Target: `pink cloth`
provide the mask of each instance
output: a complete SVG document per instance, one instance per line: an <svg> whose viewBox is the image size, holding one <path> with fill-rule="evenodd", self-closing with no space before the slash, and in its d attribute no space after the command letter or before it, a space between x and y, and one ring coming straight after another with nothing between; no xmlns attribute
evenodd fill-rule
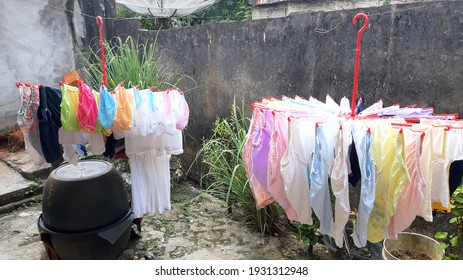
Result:
<svg viewBox="0 0 463 280"><path fill-rule="evenodd" d="M410 175L411 183L407 186L405 186L404 190L397 204L396 210L390 221L387 229L389 238L397 239L398 233L403 231L409 227L416 217L423 204L424 198L424 190L426 187L426 183L421 170L420 162L422 137L421 132L415 132L408 129L403 129L405 144L405 154L407 168Z"/></svg>
<svg viewBox="0 0 463 280"><path fill-rule="evenodd" d="M189 107L183 94L181 96L184 113L182 117L178 123L177 121L176 127L178 130L182 130L187 126L189 117Z"/></svg>
<svg viewBox="0 0 463 280"><path fill-rule="evenodd" d="M78 121L81 128L85 130L91 131L95 131L98 114L98 106L94 96L90 88L83 82L79 81L78 85L79 91L79 99L77 115L76 117Z"/></svg>
<svg viewBox="0 0 463 280"><path fill-rule="evenodd" d="M275 111L273 114L274 118L272 134L271 135L268 160L267 183L268 181L267 189L268 191L286 212L288 219L293 220L297 220L297 213L289 201L286 195L283 177L281 173L280 164L281 159L287 147L288 137L288 113Z"/></svg>

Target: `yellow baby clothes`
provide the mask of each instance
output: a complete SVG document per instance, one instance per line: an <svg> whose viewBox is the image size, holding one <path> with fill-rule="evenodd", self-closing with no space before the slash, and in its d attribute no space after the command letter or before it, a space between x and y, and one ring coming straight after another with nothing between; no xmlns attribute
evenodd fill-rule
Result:
<svg viewBox="0 0 463 280"><path fill-rule="evenodd" d="M373 243L381 242L387 234L387 230L390 220L394 213L405 186L410 183L410 177L405 163L404 142L404 138L403 133L392 127L384 124L379 124L370 127L372 134L373 141L371 151L376 167L376 178L375 199L368 224L368 240Z"/></svg>
<svg viewBox="0 0 463 280"><path fill-rule="evenodd" d="M132 127L134 108L135 104L134 100L133 95L129 94L123 86L119 85L114 91L115 96L116 100L116 111L114 119L114 125L118 129L122 131L131 129Z"/></svg>
<svg viewBox="0 0 463 280"><path fill-rule="evenodd" d="M61 111L61 117L60 117L63 129L67 131L80 131L81 129L80 125L77 119L77 114L79 103L79 89L76 87L64 84L61 87L62 92Z"/></svg>

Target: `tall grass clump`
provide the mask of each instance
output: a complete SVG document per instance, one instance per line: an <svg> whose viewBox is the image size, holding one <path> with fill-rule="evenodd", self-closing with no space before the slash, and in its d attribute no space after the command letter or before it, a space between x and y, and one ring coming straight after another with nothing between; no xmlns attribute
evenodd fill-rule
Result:
<svg viewBox="0 0 463 280"><path fill-rule="evenodd" d="M225 200L228 206L228 213L237 212L238 215L242 215L243 223L264 234L273 234L282 232L281 207L274 203L269 205L262 209L257 209L255 200L250 187L243 161L242 149L246 141L247 132L249 125L249 120L243 115L244 107L244 103L239 108L234 101L232 106L231 115L223 119L217 118L214 124L212 137L203 140L202 147L198 153L195 161L201 160L204 165L206 171L201 173L201 182L206 185L206 192L221 199Z"/></svg>
<svg viewBox="0 0 463 280"><path fill-rule="evenodd" d="M104 51L106 63L107 83L107 89L114 89L119 83L123 83L125 87L130 87L138 85L143 89L149 87L155 86L158 90L163 90L178 86L185 76L172 67L162 62L162 52L156 53L156 38L153 43L143 43L130 36L125 39L120 37L116 37L110 41L104 41ZM103 74L101 52L98 43L87 51L79 53L77 59L77 65L80 65L78 71L85 79L88 84L94 88L99 88L103 79Z"/></svg>

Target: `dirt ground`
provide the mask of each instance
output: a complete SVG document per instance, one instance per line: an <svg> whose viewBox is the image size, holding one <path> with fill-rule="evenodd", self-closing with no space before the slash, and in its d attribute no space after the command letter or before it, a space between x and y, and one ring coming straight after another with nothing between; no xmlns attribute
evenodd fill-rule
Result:
<svg viewBox="0 0 463 280"><path fill-rule="evenodd" d="M226 206L223 201L199 191L194 188L191 181L184 181L174 185L172 189L173 208L162 215L150 216L143 219L141 236L139 240L131 240L121 259L221 259L282 260L329 259L328 251L324 245L315 246L314 255L308 255L308 247L302 243L294 232L288 230L279 236L263 236L244 225L239 221L232 219L227 215Z"/></svg>
<svg viewBox="0 0 463 280"><path fill-rule="evenodd" d="M227 216L223 201L199 191L193 187L192 182L184 181L172 187L172 209L161 215L150 215L145 217L142 222L141 233L134 229L138 234L138 238L131 239L123 253L119 256L118 260L270 260L294 260L329 259L329 253L326 247L321 244L315 246L313 255L309 255L307 248L299 239L294 232L288 231L278 236L263 236ZM49 258L40 239L37 227L37 220L41 212L41 203L37 202L0 216L0 259L7 260L45 260Z"/></svg>

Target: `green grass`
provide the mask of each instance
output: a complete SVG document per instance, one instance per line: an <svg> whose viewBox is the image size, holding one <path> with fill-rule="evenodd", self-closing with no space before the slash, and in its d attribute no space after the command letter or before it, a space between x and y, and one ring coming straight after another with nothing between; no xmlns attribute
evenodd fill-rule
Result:
<svg viewBox="0 0 463 280"><path fill-rule="evenodd" d="M243 160L242 150L246 140L249 121L242 112L244 111L244 103L239 108L234 101L232 106L231 115L223 119L217 118L214 124L212 136L207 139L203 139L203 143L201 148L196 157L195 162L199 160L205 165L205 171L201 175L201 183L206 186L206 192L225 201L228 206L228 213L232 213L235 210L239 213L243 223L264 234L282 233L281 207L275 203L269 205L261 209L257 209L255 200L249 184Z"/></svg>
<svg viewBox="0 0 463 280"><path fill-rule="evenodd" d="M143 89L154 86L161 90L169 89L178 86L185 76L178 70L162 62L162 51L158 52L156 50L157 36L154 42L150 44L140 42L140 40L129 36L125 39L118 37L104 43L104 50L106 63L107 83L107 88L110 90L114 89L119 83L123 83L126 88L138 85ZM97 44L88 51L79 53L77 60L77 65L81 65L78 70L79 73L91 87L98 89L103 81L103 70L101 54L99 44Z"/></svg>

